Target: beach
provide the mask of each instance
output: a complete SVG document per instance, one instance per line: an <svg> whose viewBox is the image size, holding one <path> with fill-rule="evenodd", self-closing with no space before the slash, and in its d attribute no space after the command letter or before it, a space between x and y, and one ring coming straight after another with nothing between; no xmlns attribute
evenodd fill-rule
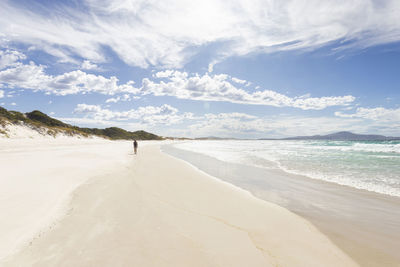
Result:
<svg viewBox="0 0 400 267"><path fill-rule="evenodd" d="M373 192L322 180L310 178L304 175L290 173L278 168L274 168L271 162L264 159L282 150L286 150L285 161L294 151L297 158L306 155L307 159L317 156L302 152L301 141L289 142L269 141L267 149L272 149L273 153L263 149L263 141L199 141L162 146L163 151L176 157L184 159L203 171L246 190L250 192L257 197L284 207L308 220L327 236L339 247L362 266L378 267L383 266L400 266L400 258L398 254L400 247L400 197ZM397 160L397 144L384 147L378 144L379 151L376 156L383 157L386 161L389 156ZM308 142L307 146L313 147L312 153L320 156L315 162L321 165L328 161L315 149L315 142ZM345 146L345 157L342 163L346 164L352 158L358 159L351 155L353 146ZM328 146L329 152L337 148L343 149L343 143ZM391 176L396 177L399 169L392 163ZM350 168L344 165L334 171L338 173L344 172ZM360 170L364 171L362 160L356 160ZM393 188L387 192L396 192L396 182ZM389 165L377 166L377 171ZM313 171L317 171L318 166L312 164ZM295 144L295 149L288 149ZM264 158L254 156L261 154ZM380 163L371 162L367 165ZM375 155L368 155L369 159ZM368 174L371 180L373 175ZM357 143L356 149L360 148ZM367 154L362 150L363 155Z"/></svg>
<svg viewBox="0 0 400 267"><path fill-rule="evenodd" d="M358 266L352 259L308 221L280 206L255 197L247 191L204 173L188 163L161 152L159 143L139 144L139 155L133 155L131 142L98 140L53 142L30 140L22 142L18 140L2 140L0 160L2 164L2 199L1 210L4 215L0 226L1 236L7 235L7 240L2 239L0 245L0 266Z"/></svg>
<svg viewBox="0 0 400 267"><path fill-rule="evenodd" d="M73 192L90 178L99 175L103 175L109 171L113 171L126 163L130 147L126 147L126 142L113 142L102 139L90 139L58 138L38 138L34 139L26 138L18 139L0 139L0 160L1 164L0 193L1 198L0 207L2 218L0 222L1 237L0 242L0 259L16 251L26 244L31 242L33 238L42 232L46 232L58 219L64 215Z"/></svg>

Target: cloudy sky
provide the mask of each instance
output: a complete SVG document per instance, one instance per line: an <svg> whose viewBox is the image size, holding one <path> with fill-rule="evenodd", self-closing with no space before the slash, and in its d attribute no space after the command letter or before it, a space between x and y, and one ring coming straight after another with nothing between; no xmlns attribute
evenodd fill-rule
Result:
<svg viewBox="0 0 400 267"><path fill-rule="evenodd" d="M0 105L8 109L26 112L37 109L71 124L92 127L118 126L130 130L142 129L166 136L212 136L254 138L333 133L340 130L400 136L400 0L200 0L80 0L0 0Z"/></svg>

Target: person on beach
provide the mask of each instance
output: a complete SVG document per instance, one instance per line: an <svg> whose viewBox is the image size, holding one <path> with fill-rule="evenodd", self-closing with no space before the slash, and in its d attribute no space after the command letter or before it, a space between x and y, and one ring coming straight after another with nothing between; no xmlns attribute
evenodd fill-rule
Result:
<svg viewBox="0 0 400 267"><path fill-rule="evenodd" d="M136 140L134 140L133 144L134 150L134 154L138 154L137 153L138 144Z"/></svg>

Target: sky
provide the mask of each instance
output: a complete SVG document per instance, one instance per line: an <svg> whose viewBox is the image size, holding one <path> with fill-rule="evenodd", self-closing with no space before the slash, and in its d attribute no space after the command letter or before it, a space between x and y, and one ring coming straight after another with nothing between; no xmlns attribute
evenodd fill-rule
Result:
<svg viewBox="0 0 400 267"><path fill-rule="evenodd" d="M303 135L326 134L341 131L392 136L400 136L400 1L396 0L191 0L80 0L0 0L0 107L25 112L38 110L72 125L103 128L114 126L133 131L146 130L163 136L188 137L211 136L245 138L274 138Z"/></svg>

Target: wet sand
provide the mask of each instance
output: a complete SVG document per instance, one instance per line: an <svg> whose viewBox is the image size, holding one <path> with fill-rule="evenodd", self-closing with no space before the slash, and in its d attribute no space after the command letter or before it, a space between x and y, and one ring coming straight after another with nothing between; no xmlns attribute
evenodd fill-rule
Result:
<svg viewBox="0 0 400 267"><path fill-rule="evenodd" d="M362 266L400 266L400 206L400 198L392 197L357 189L286 173L282 171L273 171L267 169L223 162L211 157L200 154L178 149L169 145L162 147L163 151L187 161L209 174L247 190L257 197L283 206L309 220L331 239L335 243Z"/></svg>

